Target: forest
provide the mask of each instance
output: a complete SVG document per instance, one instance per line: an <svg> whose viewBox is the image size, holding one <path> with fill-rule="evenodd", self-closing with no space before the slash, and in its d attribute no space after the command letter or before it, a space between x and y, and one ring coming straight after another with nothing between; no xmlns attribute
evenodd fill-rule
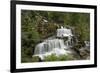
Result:
<svg viewBox="0 0 100 73"><path fill-rule="evenodd" d="M83 48L85 44L84 41L90 41L90 14L88 13L81 13L77 12L79 13L73 12L64 12L48 11L42 11L26 10L21 10L21 61L22 63L33 62L39 62L41 61L39 57L38 59L38 56L33 56L34 52L34 50L37 44L41 42L47 38L56 34L56 30L60 28L61 26L71 29L74 36L76 37L73 37L78 39L76 40L78 40L76 44L75 43L73 47L70 48L72 49L77 53L73 54L70 54L66 56L67 55L62 55L59 57L58 57L54 54L46 56L44 60L45 61L57 61L74 60L87 59L88 56L89 58L90 53L89 48L81 51L80 49L82 46Z"/></svg>

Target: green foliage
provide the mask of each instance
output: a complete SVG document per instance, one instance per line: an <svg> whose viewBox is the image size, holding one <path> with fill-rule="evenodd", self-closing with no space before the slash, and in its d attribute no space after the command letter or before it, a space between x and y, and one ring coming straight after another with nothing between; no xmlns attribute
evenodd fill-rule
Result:
<svg viewBox="0 0 100 73"><path fill-rule="evenodd" d="M33 56L32 58L32 62L39 62L39 57L37 56Z"/></svg>
<svg viewBox="0 0 100 73"><path fill-rule="evenodd" d="M61 27L62 26L70 28L75 28L71 30L73 30L73 34L76 36L77 36L79 42L80 40L80 43L78 44L82 45L82 44L85 40L89 41L90 39L90 14L86 13L82 13L62 12L44 11L38 11L26 10L22 10L21 13L21 56L22 62L30 62L32 61L32 57L33 51L35 47L35 45L42 41L46 38L53 35L56 35L56 29ZM56 57L55 55L51 55L51 56L46 57L46 60L54 61L57 60L66 60L65 56L62 56L61 59ZM43 21L46 20L47 20L47 22Z"/></svg>
<svg viewBox="0 0 100 73"><path fill-rule="evenodd" d="M70 60L74 60L74 59L73 55L69 54L67 55L63 55L57 56L54 54L46 56L45 55L44 61L65 61Z"/></svg>
<svg viewBox="0 0 100 73"><path fill-rule="evenodd" d="M74 59L73 55L69 54L67 55L61 55L59 58L60 61L72 60L74 60Z"/></svg>
<svg viewBox="0 0 100 73"><path fill-rule="evenodd" d="M46 56L45 55L44 61L58 61L58 57L54 54Z"/></svg>
<svg viewBox="0 0 100 73"><path fill-rule="evenodd" d="M32 50L33 49L27 48L22 48L21 51L21 62L30 62L31 61L31 57L33 53Z"/></svg>

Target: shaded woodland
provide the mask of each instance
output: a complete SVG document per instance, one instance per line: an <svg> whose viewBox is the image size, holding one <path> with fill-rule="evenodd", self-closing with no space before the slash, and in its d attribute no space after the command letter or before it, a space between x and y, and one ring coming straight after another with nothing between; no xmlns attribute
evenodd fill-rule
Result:
<svg viewBox="0 0 100 73"><path fill-rule="evenodd" d="M72 29L73 33L76 39L77 38L78 40L78 44L73 47L79 54L79 48L83 46L84 46L84 41L90 41L90 14L88 13L82 13L66 12L56 12L50 11L52 12L48 11L41 11L25 10L21 10L21 62L38 62L39 60L39 58L35 57L33 59L32 54L33 56L34 52L35 45L42 41L50 36L54 35L56 34L56 30L62 26L64 26L64 27ZM51 57L46 57L45 61L48 60L52 60L50 61L57 60L67 60L66 56L62 56L62 59L58 58L57 57L52 55ZM74 58L77 59L85 59L83 58L85 57L81 58L80 57L76 55L76 57L69 56L68 59L74 60ZM81 57L81 54L80 55Z"/></svg>

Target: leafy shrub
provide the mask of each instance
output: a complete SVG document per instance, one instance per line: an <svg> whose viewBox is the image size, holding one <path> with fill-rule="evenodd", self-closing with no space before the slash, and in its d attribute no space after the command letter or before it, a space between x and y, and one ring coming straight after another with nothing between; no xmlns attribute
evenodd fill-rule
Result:
<svg viewBox="0 0 100 73"><path fill-rule="evenodd" d="M70 55L61 55L59 58L60 61L70 60L74 60L73 55L69 54Z"/></svg>
<svg viewBox="0 0 100 73"><path fill-rule="evenodd" d="M45 55L44 61L58 61L58 57L54 54L46 56Z"/></svg>
<svg viewBox="0 0 100 73"><path fill-rule="evenodd" d="M65 55L56 56L55 54L51 54L53 55L49 55L45 57L44 61L65 61L70 60L74 60L74 58L71 54Z"/></svg>

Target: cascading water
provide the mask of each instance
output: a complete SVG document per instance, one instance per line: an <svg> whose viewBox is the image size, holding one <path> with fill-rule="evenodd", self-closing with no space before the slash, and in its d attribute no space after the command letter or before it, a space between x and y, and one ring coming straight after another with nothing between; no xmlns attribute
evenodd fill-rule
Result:
<svg viewBox="0 0 100 73"><path fill-rule="evenodd" d="M68 40L64 42L64 40L63 39L59 39L55 38L49 39L44 40L43 42L36 45L34 52L34 56L39 56L42 60L44 57L45 56L53 54L56 54L58 56L64 54L70 53L70 51L67 51L65 50L69 48L69 44L68 44L71 40L71 38L72 34L70 29L62 28L57 30L57 34L60 34L56 36L61 37L61 35L67 34L65 35L68 35L63 37L68 37ZM62 31L63 31L63 32L62 33Z"/></svg>
<svg viewBox="0 0 100 73"><path fill-rule="evenodd" d="M72 29L67 29L61 26L61 28L59 29L57 29L57 37L69 37L69 39L71 38L68 36L73 36L71 30Z"/></svg>

